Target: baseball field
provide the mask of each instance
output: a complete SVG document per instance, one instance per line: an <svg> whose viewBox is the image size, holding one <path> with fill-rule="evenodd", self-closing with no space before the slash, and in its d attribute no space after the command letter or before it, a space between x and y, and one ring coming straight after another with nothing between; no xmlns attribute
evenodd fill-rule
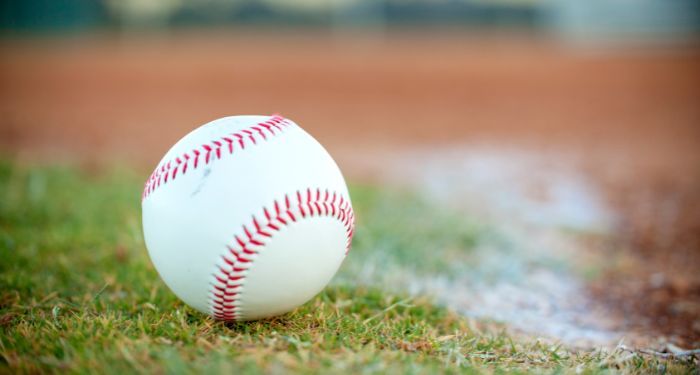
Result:
<svg viewBox="0 0 700 375"><path fill-rule="evenodd" d="M440 372L697 373L700 324L700 51L694 44L616 48L605 46L575 48L542 37L448 32L415 35L408 32L388 33L381 38L339 34L261 32L242 29L215 32L181 31L136 38L120 35L6 38L0 41L0 362L1 373L71 372L76 373L302 372L431 373ZM288 314L262 321L238 323L215 321L184 305L165 287L149 260L142 235L140 198L144 180L170 146L194 127L226 115L276 113L290 118L316 137L337 161L348 182L357 220L352 250L330 285L310 302Z"/></svg>

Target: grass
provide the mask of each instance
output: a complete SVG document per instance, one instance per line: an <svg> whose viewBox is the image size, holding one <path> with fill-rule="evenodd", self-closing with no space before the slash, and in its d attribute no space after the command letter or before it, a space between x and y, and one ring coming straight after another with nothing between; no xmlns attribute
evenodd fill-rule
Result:
<svg viewBox="0 0 700 375"><path fill-rule="evenodd" d="M142 176L120 168L92 174L73 167L29 167L6 161L0 164L0 372L15 373L57 372L88 373L178 373L223 372L228 373L287 372L316 373L339 372L385 373L554 372L596 373L613 369L636 374L652 371L684 373L693 371L691 364L630 355L616 351L576 351L530 339L509 337L500 326L459 316L425 297L411 297L381 288L381 281L357 282L357 275L374 263L418 273L447 272L491 232L489 228L439 212L407 193L386 192L372 187L356 187L351 190L359 220L354 248L335 282L311 302L281 317L251 323L226 323L213 320L181 304L159 279L147 257L140 230L140 192ZM445 223L458 221L457 230Z"/></svg>

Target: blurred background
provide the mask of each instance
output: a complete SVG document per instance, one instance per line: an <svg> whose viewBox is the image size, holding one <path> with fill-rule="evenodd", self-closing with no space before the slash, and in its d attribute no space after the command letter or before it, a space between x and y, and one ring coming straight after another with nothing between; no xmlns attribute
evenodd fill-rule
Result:
<svg viewBox="0 0 700 375"><path fill-rule="evenodd" d="M417 287L464 313L509 322L517 329L573 340L612 340L624 336L693 346L700 340L700 124L700 2L689 0L392 0L306 0L293 2L277 0L6 0L0 3L0 152L4 158L35 162L71 162L92 170L106 164L127 164L147 175L170 145L196 126L226 115L279 113L298 122L330 150L352 182L415 189L436 204L497 225L507 232L515 250L497 259L477 262L475 267L499 267L494 281L442 282L438 278ZM543 259L561 259L581 269L577 276L553 270Z"/></svg>

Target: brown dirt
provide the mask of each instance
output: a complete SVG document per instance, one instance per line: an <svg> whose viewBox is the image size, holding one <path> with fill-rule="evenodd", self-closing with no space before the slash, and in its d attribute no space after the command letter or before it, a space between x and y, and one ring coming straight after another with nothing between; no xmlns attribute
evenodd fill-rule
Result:
<svg viewBox="0 0 700 375"><path fill-rule="evenodd" d="M700 346L700 234L700 184L696 172L689 170L674 177L640 173L632 179L609 187L608 191L614 205L622 215L615 248L610 251L622 249L620 260L608 269L604 276L592 283L591 291L602 301L613 307L612 311L625 323L624 329L641 335L648 334L651 326L661 341L670 341L682 346Z"/></svg>
<svg viewBox="0 0 700 375"><path fill-rule="evenodd" d="M3 153L38 160L74 159L85 162L119 160L135 163L147 171L173 142L196 125L229 114L280 113L299 122L329 148L349 174L367 178L381 171L377 150L470 142L521 144L539 150L564 150L584 156L589 174L608 190L611 204L620 212L619 235L611 251L623 258L592 286L592 291L611 306L611 312L625 316L632 330L658 332L686 346L700 342L700 201L700 47L574 50L553 41L473 34L387 35L375 38L288 33L282 34L233 31L130 37L106 36L0 41L0 147Z"/></svg>

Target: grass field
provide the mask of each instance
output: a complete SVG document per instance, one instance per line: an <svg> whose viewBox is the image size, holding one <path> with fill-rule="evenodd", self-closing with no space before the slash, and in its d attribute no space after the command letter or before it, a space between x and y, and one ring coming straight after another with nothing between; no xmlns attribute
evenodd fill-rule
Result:
<svg viewBox="0 0 700 375"><path fill-rule="evenodd" d="M437 212L408 192L391 192L369 186L354 186L351 191L359 223L354 246L338 276L323 293L293 312L274 319L248 323L225 323L212 320L181 304L159 279L148 258L141 234L139 197L143 176L122 167L93 172L66 166L36 167L5 160L0 163L0 318L0 373L70 372L79 373L181 373L214 371L231 373L282 372L322 373L331 372L404 373L532 371L537 372L597 373L611 370L632 373L660 372L685 373L696 371L692 364L641 356L619 350L576 350L530 338L508 335L498 323L478 321L451 312L428 298L404 295L382 287L382 280L373 280L368 268L378 268L387 272L450 273L451 265L466 259L471 247L498 231L448 213Z"/></svg>

